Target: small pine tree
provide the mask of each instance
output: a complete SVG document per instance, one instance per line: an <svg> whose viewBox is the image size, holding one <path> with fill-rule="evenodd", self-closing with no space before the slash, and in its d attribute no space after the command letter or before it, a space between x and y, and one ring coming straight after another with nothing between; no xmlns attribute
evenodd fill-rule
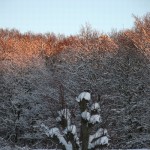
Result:
<svg viewBox="0 0 150 150"><path fill-rule="evenodd" d="M76 99L79 105L81 114L81 121L80 134L80 138L78 138L76 126L71 124L71 114L68 108L63 108L59 111L58 112L58 116L56 119L56 120L61 126L63 131L61 133L59 129L55 127L50 129L42 123L41 127L46 135L51 138L55 140L60 144L61 144L63 149L68 150L74 150L83 149L81 150L95 149L99 147L107 146L109 143L108 144L109 138L109 136L106 129L100 128L97 130L95 134L91 135L90 134L92 127L96 124L100 124L102 121L100 114L100 107L99 103L95 102L94 102L89 109L88 104L89 103L91 99L91 95L90 92L82 92Z"/></svg>

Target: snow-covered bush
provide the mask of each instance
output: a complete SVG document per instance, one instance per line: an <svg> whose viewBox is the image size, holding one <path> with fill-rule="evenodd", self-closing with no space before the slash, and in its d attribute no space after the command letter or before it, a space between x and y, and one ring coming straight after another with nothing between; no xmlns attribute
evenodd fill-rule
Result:
<svg viewBox="0 0 150 150"><path fill-rule="evenodd" d="M43 124L41 124L41 127L46 135L51 138L57 141L62 147L63 148L67 150L76 150L80 149L84 150L91 149L95 149L95 148L109 145L109 137L108 133L106 129L100 128L97 130L95 134L90 135L91 130L94 125L96 124L100 124L102 121L100 114L100 107L99 103L95 102L92 104L90 109L89 109L87 104L91 101L91 96L90 92L82 92L76 99L76 100L79 104L81 114L81 118L80 137L80 141L77 134L77 130L76 126L72 124L71 119L71 114L68 108L63 108L59 111L58 112L58 116L56 119L57 122L61 125L62 129L62 131L58 130L60 129L56 127L50 129L46 126Z"/></svg>

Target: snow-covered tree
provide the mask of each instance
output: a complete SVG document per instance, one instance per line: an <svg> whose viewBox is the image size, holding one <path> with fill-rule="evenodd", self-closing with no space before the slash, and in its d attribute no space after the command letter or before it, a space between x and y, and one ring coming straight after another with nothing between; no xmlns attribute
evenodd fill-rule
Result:
<svg viewBox="0 0 150 150"><path fill-rule="evenodd" d="M63 108L59 111L58 112L58 116L56 120L61 126L61 131L58 127L54 127L50 129L46 126L47 125L41 124L42 131L43 130L46 135L54 140L55 140L61 145L63 149L70 150L76 150L80 149L84 150L91 149L96 149L96 148L105 146L109 145L108 140L109 142L109 136L107 131L108 130L103 128L99 127L97 131L93 134L91 134L92 130L92 127L96 124L100 125L102 121L101 114L100 116L100 111L101 111L99 103L95 101L90 105L91 101L91 93L88 91L83 91L77 98L76 96L76 100L78 103L80 108L81 118L80 134L80 138L78 138L76 125L73 125L71 119L71 114L68 108Z"/></svg>

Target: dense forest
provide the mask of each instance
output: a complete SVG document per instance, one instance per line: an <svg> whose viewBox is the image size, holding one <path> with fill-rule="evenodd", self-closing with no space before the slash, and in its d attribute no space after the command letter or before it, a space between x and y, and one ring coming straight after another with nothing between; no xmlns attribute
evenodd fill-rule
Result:
<svg viewBox="0 0 150 150"><path fill-rule="evenodd" d="M110 149L137 148L150 148L150 59L150 12L141 18L134 16L134 28L120 31L111 30L113 31L109 34L100 33L87 24L81 28L79 34L67 36L63 35L56 35L52 33L45 34L21 33L17 30L0 29L0 148L7 147L22 147L27 146L31 148L53 148L60 147L54 141L44 135L39 126L43 123L49 127L56 126L55 116L57 116L57 112L61 107L61 100L64 99L66 106L71 109L72 120L77 126L77 130L79 130L79 121L80 114L75 99L83 90L90 90L92 94L92 99L100 104L103 121L101 125L107 129L110 137L110 145L106 148ZM62 92L60 87L64 87Z"/></svg>

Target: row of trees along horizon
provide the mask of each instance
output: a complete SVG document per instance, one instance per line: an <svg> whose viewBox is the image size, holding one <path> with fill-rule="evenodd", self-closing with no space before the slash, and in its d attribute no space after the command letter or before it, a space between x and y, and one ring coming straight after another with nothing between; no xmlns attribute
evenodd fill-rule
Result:
<svg viewBox="0 0 150 150"><path fill-rule="evenodd" d="M67 36L61 35L55 35L54 33L40 34L27 33L23 34L16 30L0 29L0 104L0 120L1 124L0 129L1 141L0 145L5 146L8 144L22 146L27 145L33 148L55 148L57 144L45 136L39 129L40 124L43 123L51 128L55 126L55 117L60 107L59 99L60 95L59 87L63 84L65 101L68 107L73 110L76 105L74 99L80 92L89 89L96 95L100 95L100 99L98 102L101 106L103 122L103 127L107 128L111 139L110 144L108 148L150 148L150 118L148 117L150 114L150 93L150 68L150 12L141 18L134 16L134 28L120 31L113 31L109 34L102 34L95 30L89 25L83 26L79 34ZM79 126L79 110L73 111L73 121ZM77 130L80 128L77 125Z"/></svg>

